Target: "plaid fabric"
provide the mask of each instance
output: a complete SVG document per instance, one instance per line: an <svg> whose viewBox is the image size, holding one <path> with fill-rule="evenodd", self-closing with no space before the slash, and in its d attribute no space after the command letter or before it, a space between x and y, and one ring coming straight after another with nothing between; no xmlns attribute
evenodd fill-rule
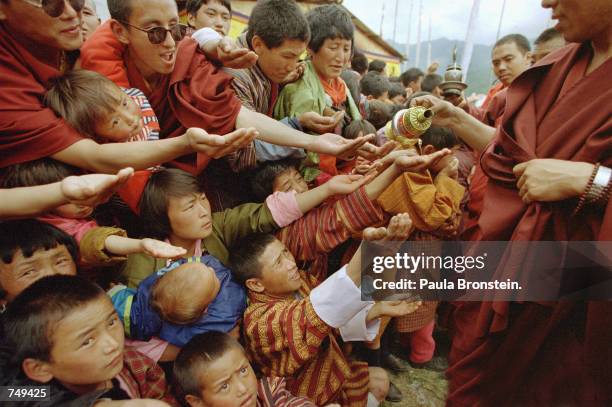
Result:
<svg viewBox="0 0 612 407"><path fill-rule="evenodd" d="M123 89L124 93L131 97L134 102L141 108L143 127L139 134L129 139L128 141L137 141L158 140L159 138L160 126L156 115L151 106L149 101L142 91L136 88L129 88L127 89Z"/></svg>
<svg viewBox="0 0 612 407"><path fill-rule="evenodd" d="M138 398L149 398L161 400L173 406L181 406L170 393L167 384L164 371L151 359L133 349L126 348L124 352L124 365L123 369L118 376L128 388L129 395L138 395Z"/></svg>
<svg viewBox="0 0 612 407"><path fill-rule="evenodd" d="M286 388L286 381L284 378L276 377L272 378L268 377L264 377L258 381L258 394L257 407L316 407L316 405L310 400L308 398L295 396Z"/></svg>

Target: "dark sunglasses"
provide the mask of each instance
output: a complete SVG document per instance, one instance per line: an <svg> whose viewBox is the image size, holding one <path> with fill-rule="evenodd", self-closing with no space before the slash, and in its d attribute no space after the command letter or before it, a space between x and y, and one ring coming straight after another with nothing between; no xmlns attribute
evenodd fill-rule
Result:
<svg viewBox="0 0 612 407"><path fill-rule="evenodd" d="M42 8L45 13L54 18L59 17L64 12L65 6L65 0L22 0L25 2L35 7ZM71 6L76 12L80 12L83 9L85 0L69 0Z"/></svg>
<svg viewBox="0 0 612 407"><path fill-rule="evenodd" d="M169 28L161 27L154 27L146 30L136 26L130 24L122 20L121 23L138 30L146 33L150 42L153 44L159 44L165 41L168 32L170 33L174 41L178 42L182 40L186 35L188 30L188 26L181 24L175 24Z"/></svg>

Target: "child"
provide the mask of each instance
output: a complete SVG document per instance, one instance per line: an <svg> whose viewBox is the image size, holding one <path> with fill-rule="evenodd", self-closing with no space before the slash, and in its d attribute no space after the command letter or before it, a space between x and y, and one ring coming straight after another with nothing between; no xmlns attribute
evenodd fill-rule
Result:
<svg viewBox="0 0 612 407"><path fill-rule="evenodd" d="M185 254L185 250L154 239L133 239L126 237L126 233L121 229L109 227L100 227L90 216L94 210L93 206L68 203L57 207L39 217L41 221L51 224L63 230L74 237L77 241L81 250L82 265L97 266L115 262L124 261L128 255L136 253L146 253L156 257L173 258ZM42 159L12 166L6 170L2 185L6 187L22 187L48 184L54 182L59 182L68 177L80 174L80 170L52 159Z"/></svg>
<svg viewBox="0 0 612 407"><path fill-rule="evenodd" d="M164 373L153 361L133 350L125 349L123 329L110 300L102 289L87 280L74 276L55 275L43 278L34 283L17 296L9 306L3 320L4 338L2 384L15 385L50 385L50 395L57 404L78 399L78 405L87 405L103 398L117 399L150 398L162 400L173 405L178 405L173 396L169 394ZM47 405L46 401L39 405Z"/></svg>
<svg viewBox="0 0 612 407"><path fill-rule="evenodd" d="M158 120L147 98L140 90L133 88L123 90L107 78L95 72L80 69L70 71L59 77L53 79L52 84L45 97L45 104L66 120L77 132L100 142L124 142L158 140L160 128Z"/></svg>
<svg viewBox="0 0 612 407"><path fill-rule="evenodd" d="M126 333L129 337L140 340L149 340L153 335L182 348L193 336L203 332L214 331L238 333L236 329L246 307L246 297L243 287L232 279L231 272L212 256L207 255L175 262L144 279L135 290L122 285L116 285L108 292L124 325Z"/></svg>
<svg viewBox="0 0 612 407"><path fill-rule="evenodd" d="M374 100L378 100L389 104L389 96L390 84L387 77L376 72L369 72L361 78L360 83L361 93L366 97L368 101Z"/></svg>
<svg viewBox="0 0 612 407"><path fill-rule="evenodd" d="M223 36L227 36L230 30L232 15L231 0L187 0L185 7L188 25L194 30L198 30L206 27L210 27Z"/></svg>
<svg viewBox="0 0 612 407"><path fill-rule="evenodd" d="M226 334L218 332L208 332L194 337L186 346L182 348L173 366L173 376L179 392L189 406L194 407L206 406L211 407L262 407L266 406L287 407L315 407L315 403L304 397L296 397L287 390L285 378L257 378L244 350L237 340Z"/></svg>

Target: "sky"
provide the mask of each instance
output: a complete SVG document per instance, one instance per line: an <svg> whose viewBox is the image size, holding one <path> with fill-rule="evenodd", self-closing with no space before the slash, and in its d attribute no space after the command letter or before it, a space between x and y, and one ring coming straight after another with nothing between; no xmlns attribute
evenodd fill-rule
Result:
<svg viewBox="0 0 612 407"><path fill-rule="evenodd" d="M385 7L384 11L383 38L388 39L393 39L395 8L396 1L398 5L396 37L397 42L406 43L408 36L408 29L411 28L411 43L416 43L419 0L347 0L343 0L343 5L364 22L376 33L380 32L381 20L383 13L383 2ZM443 37L453 40L465 40L473 0L422 0L423 10L423 18L421 26L421 40L426 41L428 37L429 19L431 15L432 40ZM551 10L541 8L540 0L507 0L504 13L500 36L512 33L520 33L533 40L545 29L551 26ZM480 4L476 31L474 35L475 43L491 45L496 41L496 35L504 0L481 0ZM410 6L413 2L412 20L410 18ZM415 21L411 25L408 21Z"/></svg>

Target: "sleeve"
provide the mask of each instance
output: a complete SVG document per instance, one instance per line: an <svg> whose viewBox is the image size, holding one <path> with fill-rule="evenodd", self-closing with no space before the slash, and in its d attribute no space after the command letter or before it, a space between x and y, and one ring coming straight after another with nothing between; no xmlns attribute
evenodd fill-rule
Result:
<svg viewBox="0 0 612 407"><path fill-rule="evenodd" d="M237 173L246 170L256 168L258 159L257 154L257 149L256 142L259 140L256 140L247 146L229 154L223 157L228 163L232 171Z"/></svg>
<svg viewBox="0 0 612 407"><path fill-rule="evenodd" d="M332 203L325 203L311 210L300 219L285 227L276 235L285 245L297 260L304 261L313 260L320 254L329 252L354 234L360 232L365 228L382 222L385 218L385 214L377 204L369 199L364 187Z"/></svg>
<svg viewBox="0 0 612 407"><path fill-rule="evenodd" d="M252 233L270 233L278 228L270 210L266 204L247 203L227 210L223 212L214 214L214 221L220 228L226 248L230 248L239 240Z"/></svg>
<svg viewBox="0 0 612 407"><path fill-rule="evenodd" d="M105 241L110 236L116 236L127 237L127 234L125 230L119 228L109 227L95 227L84 234L79 245L81 261L88 266L105 266L127 261L127 256L114 256L105 250Z"/></svg>
<svg viewBox="0 0 612 407"><path fill-rule="evenodd" d="M286 85L280 93L274 109L274 118L280 120L286 117L293 117L305 112L316 111L318 112L316 101L317 99L310 89L304 86L298 86L302 84L298 82L299 83Z"/></svg>
<svg viewBox="0 0 612 407"><path fill-rule="evenodd" d="M276 223L280 227L284 227L301 218L303 215L298 205L295 191L290 191L288 192L276 192L269 196L265 201Z"/></svg>
<svg viewBox="0 0 612 407"><path fill-rule="evenodd" d="M126 68L123 59L123 55L126 48L115 36L110 25L110 21L105 21L81 47L81 68L91 70L97 72L107 77L119 86L127 88L130 87Z"/></svg>
<svg viewBox="0 0 612 407"><path fill-rule="evenodd" d="M379 318L369 322L366 319L368 313L374 304L370 303L360 311L349 321L347 323L340 327L340 334L345 342L356 341L371 341L375 339L380 329L381 321Z"/></svg>
<svg viewBox="0 0 612 407"><path fill-rule="evenodd" d="M147 399L147 398L161 400L173 406L179 406L179 404L171 393L163 370L156 362L134 350L125 350L125 358L129 358L129 368L131 375L138 385L138 390L140 398Z"/></svg>
<svg viewBox="0 0 612 407"><path fill-rule="evenodd" d="M286 147L273 144L257 139L254 142L257 161L261 162L274 161L290 157L300 158L304 158L306 155L303 149L295 147Z"/></svg>
<svg viewBox="0 0 612 407"><path fill-rule="evenodd" d="M267 405L279 407L316 407L316 404L307 398L293 395L286 387L286 382L285 378L279 377L265 377L260 379L259 388L259 393L266 397ZM271 395L274 400L267 400L267 393L264 389L265 384L264 381L269 385Z"/></svg>
<svg viewBox="0 0 612 407"><path fill-rule="evenodd" d="M198 44L201 49L207 43L211 41L219 40L223 38L222 36L210 27L204 27L194 32L191 36Z"/></svg>

